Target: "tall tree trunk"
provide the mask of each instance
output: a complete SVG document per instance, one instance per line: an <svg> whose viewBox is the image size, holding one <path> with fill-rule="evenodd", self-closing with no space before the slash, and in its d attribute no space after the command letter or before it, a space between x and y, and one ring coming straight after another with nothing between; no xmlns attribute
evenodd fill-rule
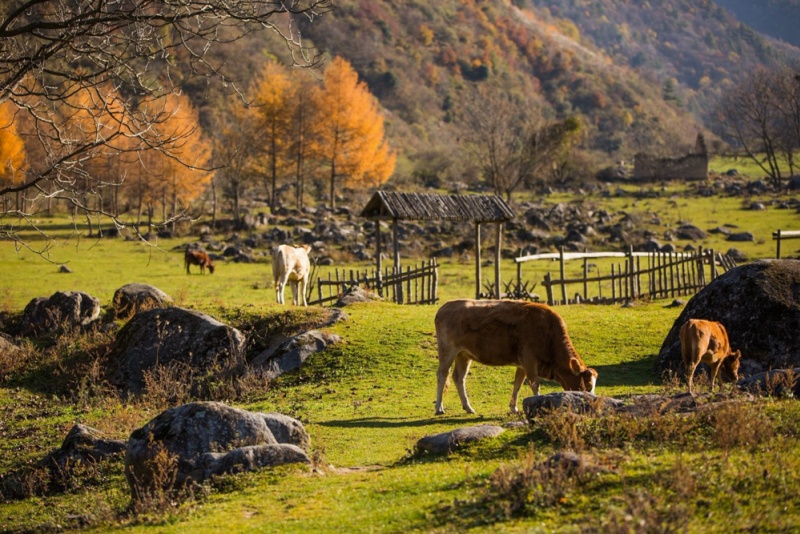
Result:
<svg viewBox="0 0 800 534"><path fill-rule="evenodd" d="M277 164L277 156L276 152L277 148L276 137L276 131L275 120L273 119L271 126L271 175L272 185L270 205L271 214L275 212L277 199L276 190Z"/></svg>
<svg viewBox="0 0 800 534"><path fill-rule="evenodd" d="M216 181L216 177L213 177L211 181L212 203L212 219L211 226L213 230L216 226L217 206Z"/></svg>
<svg viewBox="0 0 800 534"><path fill-rule="evenodd" d="M335 179L336 173L335 160L331 161L330 186L330 199L331 209L335 209L336 205L335 194Z"/></svg>

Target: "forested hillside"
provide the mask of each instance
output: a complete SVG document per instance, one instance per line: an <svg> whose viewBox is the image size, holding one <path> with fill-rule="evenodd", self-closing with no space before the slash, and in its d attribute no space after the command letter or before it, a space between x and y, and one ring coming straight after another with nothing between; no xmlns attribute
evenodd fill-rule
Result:
<svg viewBox="0 0 800 534"><path fill-rule="evenodd" d="M628 158L641 149L673 151L692 144L696 132L706 130L706 121L719 95L736 83L740 76L759 65L772 66L800 57L798 49L770 41L736 20L731 14L712 2L701 0L670 0L656 3L613 0L594 2L581 0L500 2L446 1L440 3L342 0L336 10L304 29L307 37L328 54L347 57L389 113L389 134L403 156L414 161L397 172L428 172L418 167L440 160L430 152L452 153L455 140L460 137L460 104L474 85L497 85L502 91L535 96L539 113L551 119L579 115L587 127L581 149L595 162L602 153L608 158Z"/></svg>

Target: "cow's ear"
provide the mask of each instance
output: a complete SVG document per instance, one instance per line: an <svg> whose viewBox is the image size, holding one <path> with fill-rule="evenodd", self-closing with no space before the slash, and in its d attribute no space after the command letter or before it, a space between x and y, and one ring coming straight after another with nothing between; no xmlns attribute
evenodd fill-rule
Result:
<svg viewBox="0 0 800 534"><path fill-rule="evenodd" d="M581 373L583 369L583 367L578 359L574 358L570 358L569 363L570 371L571 371L573 375L577 375Z"/></svg>

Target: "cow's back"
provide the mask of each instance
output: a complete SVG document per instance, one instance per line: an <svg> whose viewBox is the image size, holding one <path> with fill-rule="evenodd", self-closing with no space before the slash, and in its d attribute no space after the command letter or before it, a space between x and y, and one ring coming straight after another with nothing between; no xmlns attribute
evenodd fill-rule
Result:
<svg viewBox="0 0 800 534"><path fill-rule="evenodd" d="M486 365L521 365L523 358L535 358L543 369L549 369L561 352L556 347L566 339L571 351L572 346L568 339L563 321L554 311L545 305L518 301L489 301L455 300L444 304L439 310L435 318L436 332L440 350L468 352L473 360Z"/></svg>

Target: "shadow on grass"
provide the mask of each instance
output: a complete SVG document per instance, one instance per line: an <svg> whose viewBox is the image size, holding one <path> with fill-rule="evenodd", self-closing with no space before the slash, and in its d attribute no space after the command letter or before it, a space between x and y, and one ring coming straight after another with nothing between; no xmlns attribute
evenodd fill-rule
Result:
<svg viewBox="0 0 800 534"><path fill-rule="evenodd" d="M421 427L455 423L462 424L479 424L485 422L493 421L495 419L486 417L464 414L466 415L431 417L432 418L414 420L407 418L398 417L394 418L386 417L367 417L356 419L326 421L317 423L322 426L341 428L384 428Z"/></svg>
<svg viewBox="0 0 800 534"><path fill-rule="evenodd" d="M654 354L641 359L634 361L618 363L619 364L592 366L598 371L598 377L597 382L599 386L640 386L657 385L662 382L653 369L658 355Z"/></svg>

